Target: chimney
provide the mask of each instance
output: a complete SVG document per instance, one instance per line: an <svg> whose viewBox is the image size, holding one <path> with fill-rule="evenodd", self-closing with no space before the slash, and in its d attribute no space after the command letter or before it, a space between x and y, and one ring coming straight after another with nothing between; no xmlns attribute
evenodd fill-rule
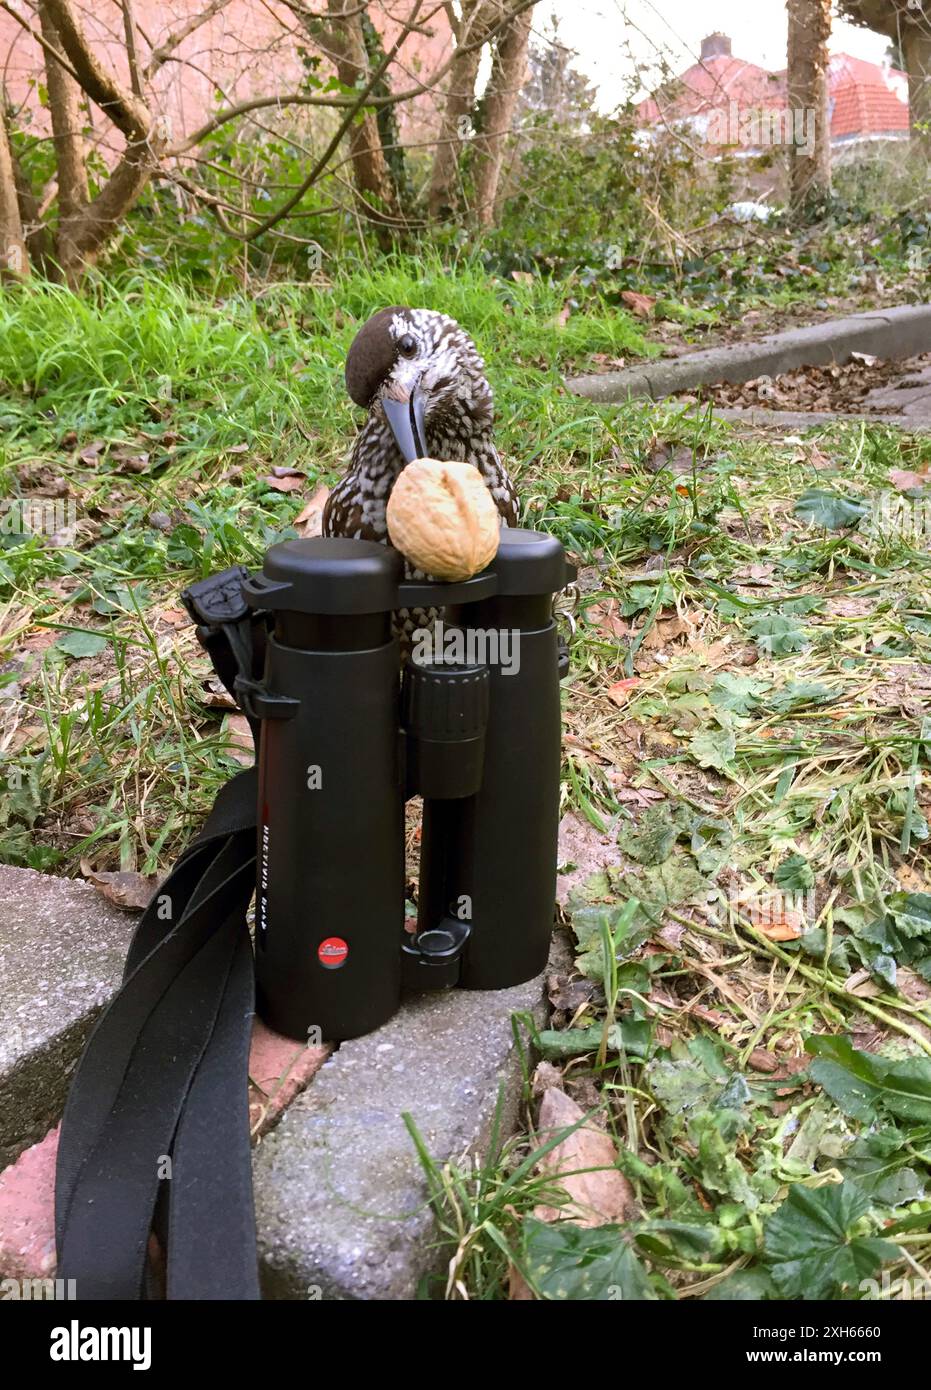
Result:
<svg viewBox="0 0 931 1390"><path fill-rule="evenodd" d="M732 57L732 42L729 36L720 32L716 32L703 39L701 47L701 60L705 61L719 56Z"/></svg>

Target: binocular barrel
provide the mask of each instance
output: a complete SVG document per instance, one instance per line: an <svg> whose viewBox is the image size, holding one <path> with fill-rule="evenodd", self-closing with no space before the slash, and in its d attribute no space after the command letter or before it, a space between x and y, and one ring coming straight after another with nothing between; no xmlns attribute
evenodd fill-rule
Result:
<svg viewBox="0 0 931 1390"><path fill-rule="evenodd" d="M504 529L497 558L489 570L462 584L405 581L398 552L369 542L320 538L285 542L268 551L262 572L242 584L246 603L271 615L263 680L237 682L245 713L262 721L259 758L256 968L259 1012L273 1028L296 1038L343 1040L369 1032L389 1019L399 1006L402 987L496 989L529 979L545 966L553 920L560 763L560 661L551 598L573 575L558 540L541 533ZM424 797L417 932L405 932L405 799ZM446 615L432 632L419 633L403 677L391 613L398 608L446 605Z"/></svg>

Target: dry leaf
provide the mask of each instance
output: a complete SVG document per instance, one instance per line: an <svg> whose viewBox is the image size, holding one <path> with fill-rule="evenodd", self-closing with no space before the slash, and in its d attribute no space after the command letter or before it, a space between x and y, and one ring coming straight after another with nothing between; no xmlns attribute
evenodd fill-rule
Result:
<svg viewBox="0 0 931 1390"><path fill-rule="evenodd" d="M928 479L914 471L908 470L895 469L890 471L889 478L896 490L902 492L923 488Z"/></svg>
<svg viewBox="0 0 931 1390"><path fill-rule="evenodd" d="M613 638L624 638L630 633L629 624L619 614L619 604L617 599L610 598L591 605L586 612L586 620L607 636Z"/></svg>
<svg viewBox="0 0 931 1390"><path fill-rule="evenodd" d="M230 756L244 767L251 767L254 763L255 754L254 743L248 720L242 715L231 715L227 718L225 727L227 746L227 750Z"/></svg>
<svg viewBox="0 0 931 1390"><path fill-rule="evenodd" d="M862 969L850 975L844 983L844 988L846 992L857 997L870 998L882 993L882 988L873 978L870 969Z"/></svg>
<svg viewBox="0 0 931 1390"><path fill-rule="evenodd" d="M596 1227L621 1221L636 1214L636 1203L631 1185L615 1166L617 1150L610 1136L589 1120L552 1148L539 1162L536 1170L565 1192L569 1200L558 1208L538 1204L533 1213L538 1220L549 1222L568 1220L585 1227ZM560 1131L582 1120L586 1112L557 1085L544 1090L539 1113L539 1141L544 1145ZM534 1296L523 1277L512 1264L509 1270L509 1301L531 1301ZM546 1081L539 1068L534 1077Z"/></svg>
<svg viewBox="0 0 931 1390"><path fill-rule="evenodd" d="M85 879L110 902L124 910L141 911L147 907L157 887L159 880L156 876L144 876L134 871L95 871L88 860L82 859L80 867Z"/></svg>
<svg viewBox="0 0 931 1390"><path fill-rule="evenodd" d="M759 932L769 940L777 943L799 939L805 929L801 914L774 904L747 908L746 915Z"/></svg>
<svg viewBox="0 0 931 1390"><path fill-rule="evenodd" d="M924 876L911 866L903 864L894 872L900 890L911 893L928 893L928 885Z"/></svg>
<svg viewBox="0 0 931 1390"><path fill-rule="evenodd" d="M569 1219L584 1227L594 1227L623 1220L631 1215L636 1203L630 1183L616 1167L617 1150L610 1136L589 1120L558 1143L540 1159L538 1170L558 1183L569 1199L567 1204L558 1208L540 1206L535 1211L536 1218L546 1221ZM540 1143L546 1143L558 1132L582 1120L585 1113L563 1090L552 1088L545 1092L541 1101L538 1127Z"/></svg>
<svg viewBox="0 0 931 1390"><path fill-rule="evenodd" d="M138 452L126 447L120 447L110 451L109 458L118 464L118 472L126 474L141 474L147 472L150 456L148 452Z"/></svg>
<svg viewBox="0 0 931 1390"><path fill-rule="evenodd" d="M516 283L528 285L533 284L534 277L532 273L528 271L512 270L511 277Z"/></svg>
<svg viewBox="0 0 931 1390"><path fill-rule="evenodd" d="M643 318L651 318L656 302L656 298L630 289L621 292L621 301L637 316Z"/></svg>
<svg viewBox="0 0 931 1390"><path fill-rule="evenodd" d="M302 538L317 536L322 534L323 511L329 495L329 488L324 484L320 484L292 524Z"/></svg>
<svg viewBox="0 0 931 1390"><path fill-rule="evenodd" d="M285 476L277 477L273 475L267 475L262 480L266 485L276 491L283 493L289 493L303 490L305 480L303 475L295 473L290 473Z"/></svg>
<svg viewBox="0 0 931 1390"><path fill-rule="evenodd" d="M640 677L629 677L621 680L611 685L606 692L609 699L618 706L624 705L629 698L631 692L640 682Z"/></svg>

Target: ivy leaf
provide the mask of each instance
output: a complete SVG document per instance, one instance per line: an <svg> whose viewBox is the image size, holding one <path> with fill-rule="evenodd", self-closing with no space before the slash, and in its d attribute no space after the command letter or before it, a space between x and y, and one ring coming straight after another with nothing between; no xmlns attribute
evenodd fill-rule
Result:
<svg viewBox="0 0 931 1390"><path fill-rule="evenodd" d="M801 854L796 853L787 857L777 868L774 875L774 880L777 886L784 891L806 891L812 888L814 884L814 874L809 863Z"/></svg>
<svg viewBox="0 0 931 1390"><path fill-rule="evenodd" d="M108 638L89 632L72 631L62 635L55 644L58 649L75 659L87 659L98 655L105 650L108 644Z"/></svg>
<svg viewBox="0 0 931 1390"><path fill-rule="evenodd" d="M623 827L618 836L618 843L628 857L646 865L660 864L668 858L678 838L688 827L690 816L688 808L681 804L660 803L644 811L635 827Z"/></svg>
<svg viewBox="0 0 931 1390"><path fill-rule="evenodd" d="M764 688L763 683L749 676L722 672L716 678L709 694L710 700L716 707L730 711L742 717L749 717L760 704L760 695Z"/></svg>
<svg viewBox="0 0 931 1390"><path fill-rule="evenodd" d="M749 631L761 649L772 656L783 656L804 650L809 644L810 640L806 632L799 626L794 618L777 613L768 613L760 616L749 625Z"/></svg>
<svg viewBox="0 0 931 1390"><path fill-rule="evenodd" d="M643 1266L616 1225L586 1229L569 1222L548 1224L528 1216L523 1223L524 1272L537 1293L546 1300L625 1301L652 1301L658 1298Z"/></svg>
<svg viewBox="0 0 931 1390"><path fill-rule="evenodd" d="M693 736L689 744L691 755L699 766L724 772L731 771L736 750L736 742L734 732L726 728L718 730L706 730Z"/></svg>
<svg viewBox="0 0 931 1390"><path fill-rule="evenodd" d="M744 1269L736 1272L714 1286L705 1296L703 1301L775 1301L780 1299L779 1290L765 1269Z"/></svg>
<svg viewBox="0 0 931 1390"><path fill-rule="evenodd" d="M886 901L886 906L898 930L904 937L911 939L931 934L931 895L922 893L912 893L898 892L889 896Z"/></svg>
<svg viewBox="0 0 931 1390"><path fill-rule="evenodd" d="M814 1189L798 1184L792 1186L786 1199L766 1222L764 1230L764 1257L774 1282L785 1297L803 1300L830 1299L846 1286L857 1286L861 1280L872 1276L883 1262L898 1257L898 1248L888 1241L850 1233L870 1210L871 1201L854 1183L846 1181Z"/></svg>
<svg viewBox="0 0 931 1390"><path fill-rule="evenodd" d="M868 504L859 499L844 496L824 489L813 488L807 490L796 503L794 509L795 514L812 525L820 526L830 530L842 530L855 526L870 513Z"/></svg>
<svg viewBox="0 0 931 1390"><path fill-rule="evenodd" d="M809 1069L810 1077L823 1088L845 1114L865 1122L875 1122L879 1115L915 1123L931 1123L931 1059L912 1057L901 1060L892 1060L854 1049L847 1037L813 1036L806 1040L805 1049L815 1057Z"/></svg>

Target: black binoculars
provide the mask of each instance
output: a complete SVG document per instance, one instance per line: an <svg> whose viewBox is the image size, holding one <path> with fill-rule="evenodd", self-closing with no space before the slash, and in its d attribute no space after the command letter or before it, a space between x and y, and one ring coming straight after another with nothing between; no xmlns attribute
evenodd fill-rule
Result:
<svg viewBox="0 0 931 1390"><path fill-rule="evenodd" d="M240 674L234 688L243 711L259 726L255 951L258 1012L272 1028L294 1038L350 1039L376 1029L397 1011L403 989L499 989L527 980L545 968L554 911L560 764L560 680L569 663L553 617L553 596L576 577L558 540L543 533L503 528L497 558L487 570L459 584L405 579L399 553L378 543L332 538L290 540L269 549L261 573L242 579L242 599L268 624L262 678ZM406 930L405 801L416 794L423 798L417 930ZM391 618L396 609L443 608L444 618L415 632L411 657L403 666Z"/></svg>

